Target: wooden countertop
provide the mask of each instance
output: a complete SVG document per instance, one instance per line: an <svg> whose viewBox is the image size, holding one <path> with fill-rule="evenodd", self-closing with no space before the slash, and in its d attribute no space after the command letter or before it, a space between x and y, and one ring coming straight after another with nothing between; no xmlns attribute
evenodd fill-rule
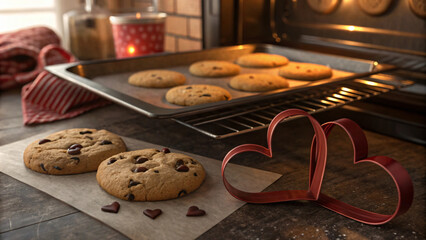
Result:
<svg viewBox="0 0 426 240"><path fill-rule="evenodd" d="M351 220L326 209L312 202L301 201L259 205L253 204L246 204L198 238L203 239L426 239L425 209L426 205L426 147L367 131L370 155L384 155L394 158L404 166L412 177L415 193L413 204L407 213L382 226L371 226ZM33 126L23 126L20 101L20 89L14 89L0 93L0 146L49 130L59 130L76 127L103 128L121 135L221 160L228 151L239 144L250 143L266 145L266 131L264 130L220 140L210 138L170 120L150 119L118 105L111 105L97 109L71 119ZM0 172L0 239L127 239L124 235L66 204L42 192ZM396 205L396 189L390 177L382 170L371 164L352 165L352 149L348 139L341 130L336 129L332 132L329 142L329 155L322 192L361 208L391 215ZM235 163L283 174L284 176L266 190L291 189L306 189L308 180L309 149L313 132L310 128L306 119L301 119L282 124L278 127L273 140L274 157L270 159L255 154L235 159ZM335 119L339 114L339 110L313 115L321 122Z"/></svg>

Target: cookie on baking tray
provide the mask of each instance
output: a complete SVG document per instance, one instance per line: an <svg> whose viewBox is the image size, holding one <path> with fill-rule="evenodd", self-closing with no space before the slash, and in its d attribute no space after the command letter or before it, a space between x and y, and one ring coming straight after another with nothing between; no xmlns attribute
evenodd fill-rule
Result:
<svg viewBox="0 0 426 240"><path fill-rule="evenodd" d="M268 91L283 88L289 87L289 82L284 78L276 75L268 74L264 74L253 73L249 74L243 74L233 77L230 82L230 86L235 89L243 91L255 92Z"/></svg>
<svg viewBox="0 0 426 240"><path fill-rule="evenodd" d="M60 131L49 135L43 139L32 142L25 150L23 155L25 166L32 170L42 173L55 175L74 174L96 171L100 163L107 158L121 152L126 151L126 146L122 139L117 135L105 130L100 130L84 128L78 128Z"/></svg>
<svg viewBox="0 0 426 240"><path fill-rule="evenodd" d="M165 97L168 102L174 104L184 106L189 106L202 104L214 102L230 100L232 95L225 89L217 86L209 85L205 85L201 84L199 85L193 84L195 85L190 85L178 86L171 89L167 92Z"/></svg>
<svg viewBox="0 0 426 240"><path fill-rule="evenodd" d="M128 82L129 84L141 87L154 88L165 88L172 87L184 84L186 79L184 75L178 72L167 70L160 70L154 69L156 70L151 70L141 71L134 74L129 77Z"/></svg>
<svg viewBox="0 0 426 240"><path fill-rule="evenodd" d="M286 78L290 79L303 80L317 80L321 79L330 78L332 75L332 71L329 67L322 65L309 63L291 62L284 66L279 69L279 75Z"/></svg>
<svg viewBox="0 0 426 240"><path fill-rule="evenodd" d="M265 53L253 53L251 54L243 55L238 58L236 62L240 65L246 67L261 68L265 68L276 67L285 65L290 61L285 57L280 55Z"/></svg>
<svg viewBox="0 0 426 240"><path fill-rule="evenodd" d="M121 153L113 156L100 163L96 177L99 185L108 193L121 199L133 201L154 201L172 199L180 197L195 191L203 182L206 174L202 165L196 160L186 155L179 153L171 153L167 148L162 151L154 149L145 149Z"/></svg>
<svg viewBox="0 0 426 240"><path fill-rule="evenodd" d="M239 74L240 70L240 66L237 65L230 62L224 61L205 60L207 61L202 61L196 62L190 65L189 70L190 73L196 76L203 77L222 77L231 76Z"/></svg>

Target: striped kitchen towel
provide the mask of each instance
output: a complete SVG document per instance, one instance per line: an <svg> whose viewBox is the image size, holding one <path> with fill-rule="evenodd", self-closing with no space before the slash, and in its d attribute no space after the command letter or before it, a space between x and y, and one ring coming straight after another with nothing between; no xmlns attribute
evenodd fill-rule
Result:
<svg viewBox="0 0 426 240"><path fill-rule="evenodd" d="M32 83L27 84L22 88L21 99L23 114L23 120L25 125L49 122L73 117L81 114L89 110L108 104L109 102L95 94L71 83L59 78L45 70L41 70L41 72ZM40 52L38 59L38 66L42 69L47 65L71 62L75 61L73 56L57 45L50 44L44 47Z"/></svg>

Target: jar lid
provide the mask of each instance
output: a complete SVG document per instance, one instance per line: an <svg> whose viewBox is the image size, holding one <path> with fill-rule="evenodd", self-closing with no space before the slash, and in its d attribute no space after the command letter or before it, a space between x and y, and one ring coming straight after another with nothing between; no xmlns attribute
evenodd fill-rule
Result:
<svg viewBox="0 0 426 240"><path fill-rule="evenodd" d="M124 14L112 16L110 16L110 22L113 24L121 24L150 23L157 23L164 22L165 19L167 15L166 13L133 13L131 14Z"/></svg>

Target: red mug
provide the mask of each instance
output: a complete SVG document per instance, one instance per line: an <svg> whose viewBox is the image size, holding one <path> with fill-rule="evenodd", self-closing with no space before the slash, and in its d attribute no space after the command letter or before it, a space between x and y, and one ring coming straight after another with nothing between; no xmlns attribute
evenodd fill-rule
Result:
<svg viewBox="0 0 426 240"><path fill-rule="evenodd" d="M113 16L110 17L114 41L114 45L117 58L126 58L162 52L164 51L164 41L165 23L166 13L135 13L133 14L128 14Z"/></svg>

